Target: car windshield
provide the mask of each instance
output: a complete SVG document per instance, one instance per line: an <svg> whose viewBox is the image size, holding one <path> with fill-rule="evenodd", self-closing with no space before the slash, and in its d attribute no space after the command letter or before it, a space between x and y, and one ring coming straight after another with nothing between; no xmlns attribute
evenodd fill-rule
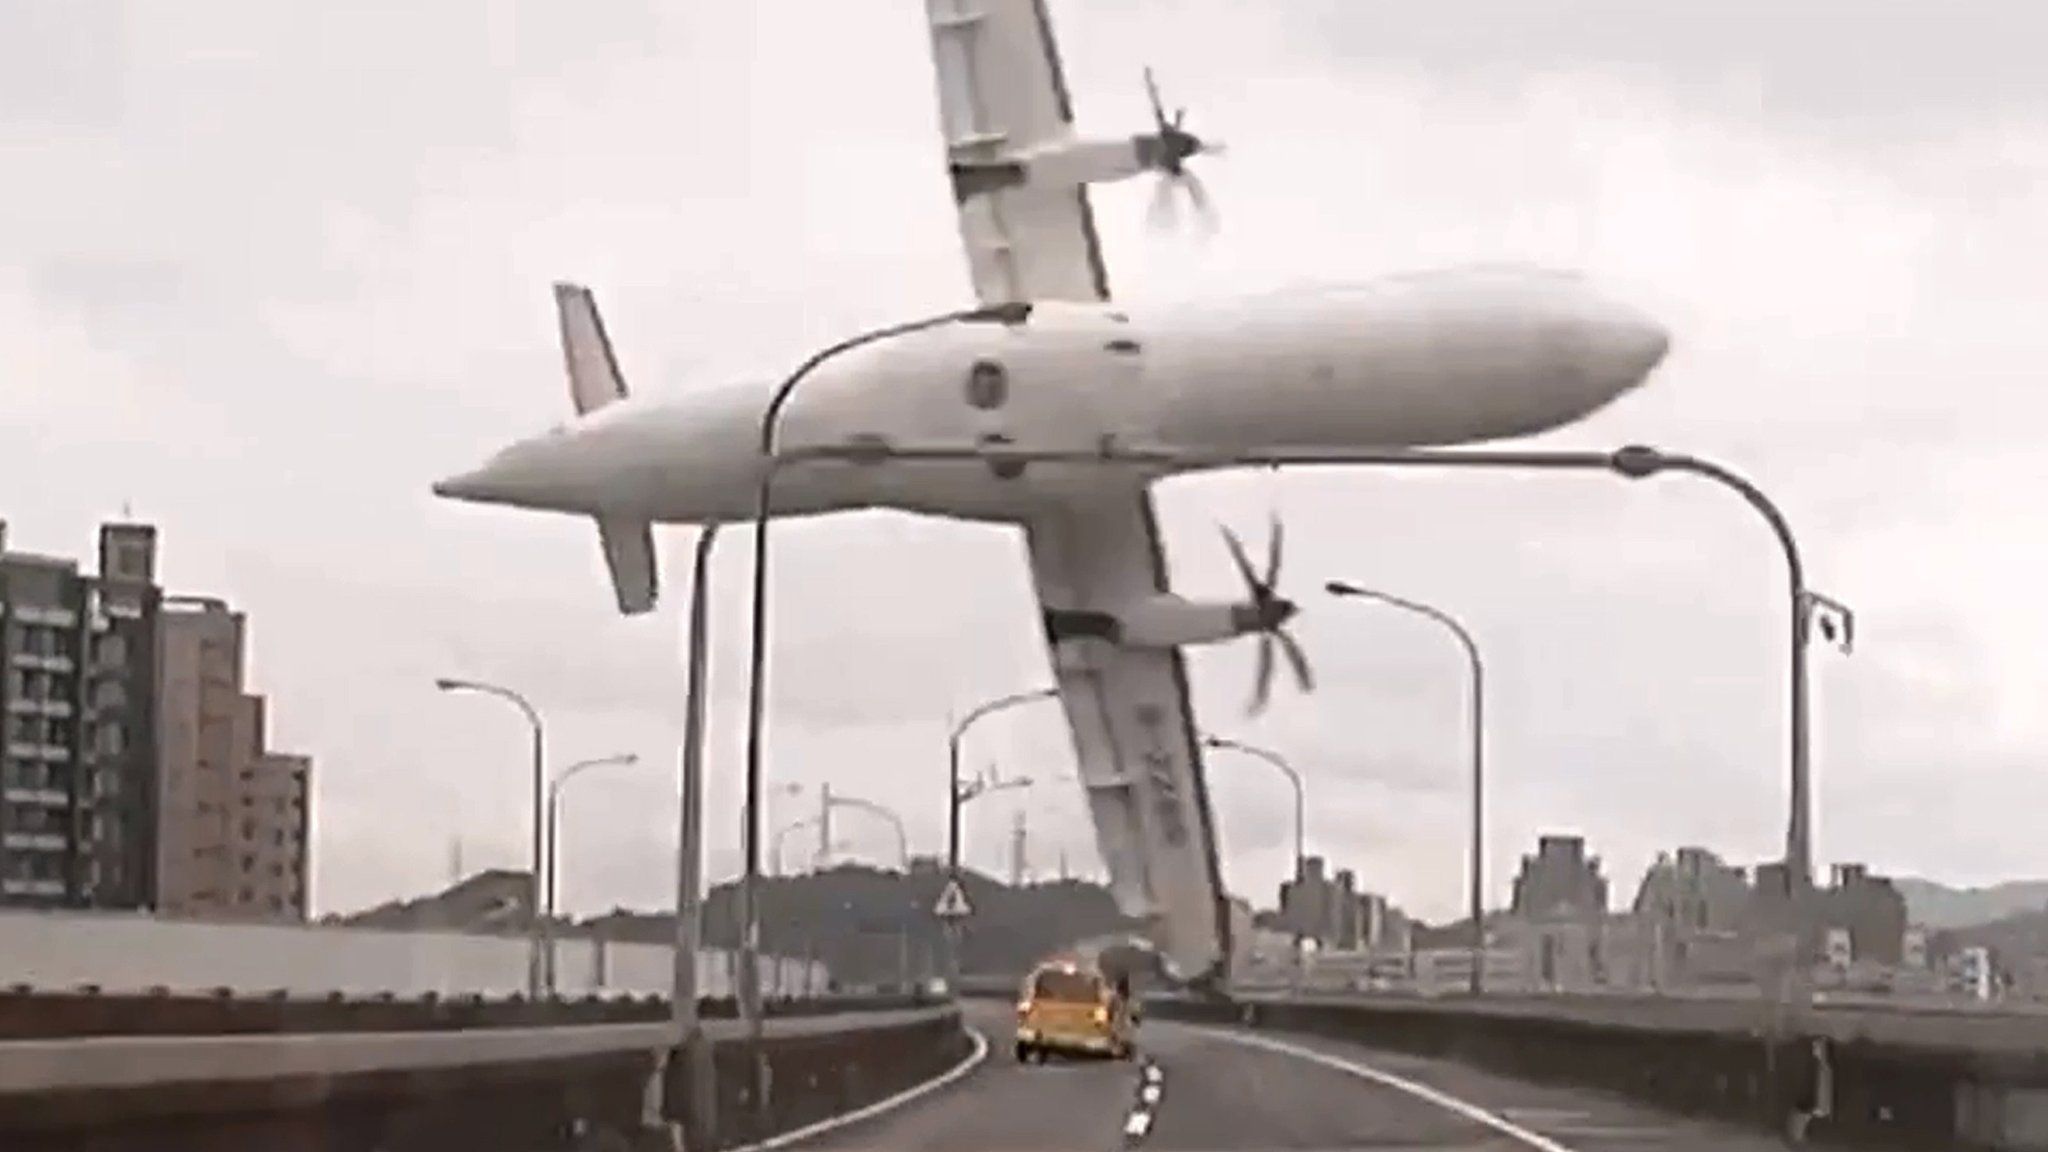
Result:
<svg viewBox="0 0 2048 1152"><path fill-rule="evenodd" d="M1067 1003L1095 1003L1100 999L1099 984L1092 975L1076 970L1057 968L1041 970L1035 977L1032 992L1033 998Z"/></svg>

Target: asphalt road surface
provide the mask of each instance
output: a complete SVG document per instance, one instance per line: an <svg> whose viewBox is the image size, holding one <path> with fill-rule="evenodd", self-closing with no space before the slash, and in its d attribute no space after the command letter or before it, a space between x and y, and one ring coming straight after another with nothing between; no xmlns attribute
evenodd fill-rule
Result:
<svg viewBox="0 0 2048 1152"><path fill-rule="evenodd" d="M971 1004L968 1019L990 1042L987 1057L972 1073L919 1099L798 1144L806 1152L1055 1152L1132 1149L1153 1152L1231 1152L1274 1149L1359 1152L1783 1152L1780 1141L1751 1132L1667 1116L1635 1104L1594 1094L1507 1080L1450 1063L1378 1052L1337 1042L1268 1032L1220 1031L1153 1020L1141 1026L1138 1061L1015 1063L1009 1041L1013 1018L1006 1004Z"/></svg>

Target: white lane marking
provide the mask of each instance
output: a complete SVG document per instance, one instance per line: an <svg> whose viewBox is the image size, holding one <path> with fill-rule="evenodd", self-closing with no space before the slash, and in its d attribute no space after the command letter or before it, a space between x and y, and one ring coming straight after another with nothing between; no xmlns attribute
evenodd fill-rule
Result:
<svg viewBox="0 0 2048 1152"><path fill-rule="evenodd" d="M1342 1057L1280 1040L1223 1029L1196 1027L1195 1031L1220 1040L1263 1049L1314 1063L1402 1092L1485 1126L1538 1152L1577 1152L1572 1148L1542 1134L1521 1126L1496 1113L1427 1085Z"/></svg>
<svg viewBox="0 0 2048 1152"><path fill-rule="evenodd" d="M988 1041L981 1031L970 1026L967 1030L972 1043L971 1051L959 1064L930 1080L920 1083L882 1100L862 1107L753 1144L736 1147L732 1152L771 1152L882 1114L923 1097L949 1085L970 1073L988 1057L990 1049Z"/></svg>
<svg viewBox="0 0 2048 1152"><path fill-rule="evenodd" d="M1124 1126L1126 1145L1145 1136L1152 1126L1158 1105L1163 1093L1163 1072L1155 1062L1147 1061L1140 1068L1139 1102L1128 1116Z"/></svg>

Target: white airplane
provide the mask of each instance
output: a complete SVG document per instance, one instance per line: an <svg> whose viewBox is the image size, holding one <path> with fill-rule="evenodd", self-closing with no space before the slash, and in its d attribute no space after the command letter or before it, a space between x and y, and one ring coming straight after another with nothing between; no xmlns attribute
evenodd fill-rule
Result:
<svg viewBox="0 0 2048 1152"><path fill-rule="evenodd" d="M1029 302L1010 319L953 323L855 350L823 364L795 391L778 429L780 447L889 441L1091 451L1106 439L1208 452L1276 447L1437 446L1523 436L1577 421L1641 383L1667 352L1668 336L1656 322L1569 275L1536 270L1462 269L1393 276L1351 287L1260 294L1209 303L1143 308L1112 305L1085 185L1031 178L962 192L958 216L975 291L983 304ZM988 462L840 463L786 469L777 476L770 513L781 518L877 507L1018 526L1030 559L1052 661L1113 894L1126 913L1143 919L1169 968L1189 980L1220 979L1230 958L1231 919L1180 646L1258 635L1263 649L1256 699L1263 699L1278 645L1306 689L1307 663L1280 630L1296 607L1277 592L1278 532L1261 576L1232 539L1228 542L1250 592L1238 603L1198 603L1172 593L1149 488L1169 467L1022 464L992 458ZM433 486L441 497L587 516L595 521L622 613L649 611L658 593L651 525L748 521L763 472L757 433L771 385L756 382L651 401L630 399L589 290L556 286L574 419ZM963 153L983 165L1106 152L1076 142L1065 86L1041 0L928 0L942 118L956 183ZM1123 179L1142 166L1106 162L1095 176Z"/></svg>

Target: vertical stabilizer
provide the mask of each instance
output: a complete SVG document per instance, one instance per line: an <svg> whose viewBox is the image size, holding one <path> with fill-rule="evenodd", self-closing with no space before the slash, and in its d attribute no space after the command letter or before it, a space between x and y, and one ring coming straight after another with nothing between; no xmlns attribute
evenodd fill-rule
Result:
<svg viewBox="0 0 2048 1152"><path fill-rule="evenodd" d="M565 365L573 407L582 416L626 397L627 389L592 293L587 287L559 282L554 286ZM598 536L621 613L632 615L651 611L658 598L658 576L651 523L641 518L597 517Z"/></svg>

